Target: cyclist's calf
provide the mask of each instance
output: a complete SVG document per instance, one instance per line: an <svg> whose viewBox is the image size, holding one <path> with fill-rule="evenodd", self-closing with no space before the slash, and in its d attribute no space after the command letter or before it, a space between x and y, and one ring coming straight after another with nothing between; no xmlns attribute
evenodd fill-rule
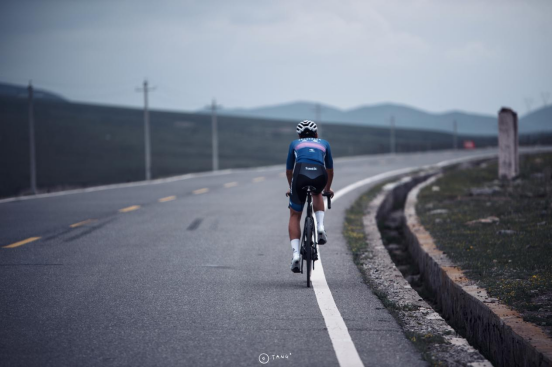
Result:
<svg viewBox="0 0 552 368"><path fill-rule="evenodd" d="M313 207L315 212L320 211L324 211L325 209L324 201L323 198L322 193L318 193L318 194L313 193L312 198L313 196Z"/></svg>
<svg viewBox="0 0 552 368"><path fill-rule="evenodd" d="M290 208L289 232L290 241L291 240L296 239L300 239L301 233L300 223L302 212L298 212Z"/></svg>

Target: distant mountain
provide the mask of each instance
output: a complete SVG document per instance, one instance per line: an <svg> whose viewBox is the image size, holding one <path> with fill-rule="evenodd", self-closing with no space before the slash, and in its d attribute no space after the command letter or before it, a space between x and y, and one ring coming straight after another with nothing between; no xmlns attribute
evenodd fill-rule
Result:
<svg viewBox="0 0 552 368"><path fill-rule="evenodd" d="M486 115L456 111L436 114L399 104L386 103L377 105L363 106L348 110L343 110L327 105L321 105L321 123L349 124L373 126L389 126L391 116L393 116L396 128L408 128L451 132L453 128L453 121L457 121L458 134L497 135L497 116ZM294 120L315 119L315 103L311 102L302 101L248 109L222 109L221 114L236 116L257 117ZM520 119L520 134L552 131L552 107L545 107L530 114Z"/></svg>
<svg viewBox="0 0 552 368"><path fill-rule="evenodd" d="M346 124L380 127L389 127L391 117L393 117L396 128L403 128L440 131L450 133L453 128L453 121L457 122L458 135L497 135L497 115L486 115L456 111L441 113L431 113L404 105L388 103L374 105L367 105L348 110L344 110L325 104L320 104L321 114L321 123ZM231 109L221 109L220 113L224 115L300 121L306 119L316 120L315 103L307 101L299 101L282 104L245 109L241 108ZM519 127L520 134L534 134L552 132L552 106L545 106L520 118ZM4 83L0 83L0 96L6 96L20 98L27 98L28 94L27 87ZM69 101L61 95L41 89L34 89L34 98L55 101ZM198 113L208 113L205 109Z"/></svg>
<svg viewBox="0 0 552 368"><path fill-rule="evenodd" d="M27 87L3 83L0 83L0 96L5 96L23 98L28 98L28 92ZM63 101L68 101L60 95L47 91L39 89L34 89L33 93L33 97L37 99L41 99Z"/></svg>
<svg viewBox="0 0 552 368"><path fill-rule="evenodd" d="M520 132L525 133L535 133L548 132L552 131L552 106L545 106L526 115L521 118L520 125Z"/></svg>

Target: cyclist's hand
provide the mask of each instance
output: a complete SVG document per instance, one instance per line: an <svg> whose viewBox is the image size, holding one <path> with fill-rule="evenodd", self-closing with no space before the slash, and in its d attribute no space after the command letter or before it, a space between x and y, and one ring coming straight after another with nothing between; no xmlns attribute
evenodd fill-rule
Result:
<svg viewBox="0 0 552 368"><path fill-rule="evenodd" d="M289 197L290 195L290 191L289 189L286 193L286 197Z"/></svg>
<svg viewBox="0 0 552 368"><path fill-rule="evenodd" d="M334 197L334 191L332 189L328 189L330 190L325 191L324 194L325 195L329 194L331 199L332 198Z"/></svg>

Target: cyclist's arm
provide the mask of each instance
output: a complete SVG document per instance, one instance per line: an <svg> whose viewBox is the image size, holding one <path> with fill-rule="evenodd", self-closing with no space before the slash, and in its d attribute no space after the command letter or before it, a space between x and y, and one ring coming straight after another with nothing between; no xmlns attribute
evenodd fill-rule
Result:
<svg viewBox="0 0 552 368"><path fill-rule="evenodd" d="M292 142L289 147L287 160L286 161L286 175L288 182L288 184L291 188L291 185L293 170L295 163L295 155L294 151L293 142Z"/></svg>
<svg viewBox="0 0 552 368"><path fill-rule="evenodd" d="M286 170L286 175L288 182L289 187L291 187L292 176L293 174L293 170Z"/></svg>
<svg viewBox="0 0 552 368"><path fill-rule="evenodd" d="M326 192L330 191L332 182L333 180L334 174L334 170L333 168L331 169L326 169L328 175L328 179L325 190Z"/></svg>
<svg viewBox="0 0 552 368"><path fill-rule="evenodd" d="M328 176L328 180L326 186L325 191L328 192L331 190L331 186L334 176L333 163L333 159L331 151L331 148L328 142L326 142L327 148L326 146L325 165Z"/></svg>

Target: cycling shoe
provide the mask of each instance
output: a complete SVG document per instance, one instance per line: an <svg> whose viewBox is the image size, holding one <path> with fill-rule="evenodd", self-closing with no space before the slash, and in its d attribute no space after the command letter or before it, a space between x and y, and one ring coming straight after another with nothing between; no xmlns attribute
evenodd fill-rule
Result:
<svg viewBox="0 0 552 368"><path fill-rule="evenodd" d="M300 273L300 264L301 258L299 253L298 252L294 252L291 264L291 271L294 273Z"/></svg>
<svg viewBox="0 0 552 368"><path fill-rule="evenodd" d="M320 244L322 245L327 243L327 236L325 231L321 231L323 232L318 232L318 244Z"/></svg>

